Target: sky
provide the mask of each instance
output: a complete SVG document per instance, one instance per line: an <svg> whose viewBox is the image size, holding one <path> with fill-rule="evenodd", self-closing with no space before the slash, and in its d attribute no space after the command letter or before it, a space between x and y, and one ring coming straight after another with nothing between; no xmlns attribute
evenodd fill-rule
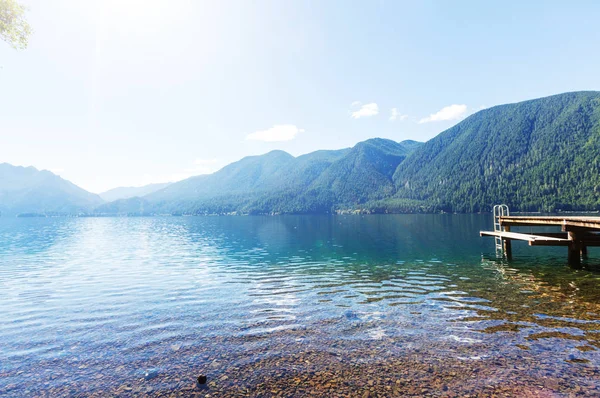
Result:
<svg viewBox="0 0 600 398"><path fill-rule="evenodd" d="M295 156L316 150L346 148L371 137L426 141L482 108L572 91L600 89L600 2L594 1L388 1L318 0L314 1L272 0L206 1L184 0L19 0L28 7L27 18L34 31L27 50L19 51L0 41L0 162L49 170L96 194L118 186L134 186L177 180L214 171L245 156L262 154L275 149L285 150Z"/></svg>

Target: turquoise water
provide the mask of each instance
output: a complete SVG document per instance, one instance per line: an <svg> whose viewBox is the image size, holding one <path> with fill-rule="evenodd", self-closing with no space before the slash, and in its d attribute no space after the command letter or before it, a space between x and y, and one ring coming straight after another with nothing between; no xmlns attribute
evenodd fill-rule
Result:
<svg viewBox="0 0 600 398"><path fill-rule="evenodd" d="M477 393L488 391L504 394L600 394L600 253L593 248L583 270L566 267L566 248L537 248L515 243L512 263L496 258L492 238L479 238L479 230L492 228L490 215L374 215L370 216L193 217L121 218L0 218L0 394L9 396L130 395L183 393L187 395L304 395L314 391L322 395L398 394ZM201 387L193 382L198 374L208 375L209 384Z"/></svg>

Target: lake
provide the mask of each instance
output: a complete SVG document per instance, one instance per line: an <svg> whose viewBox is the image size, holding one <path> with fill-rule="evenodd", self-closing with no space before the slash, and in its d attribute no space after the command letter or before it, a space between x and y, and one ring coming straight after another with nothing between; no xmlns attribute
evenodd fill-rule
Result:
<svg viewBox="0 0 600 398"><path fill-rule="evenodd" d="M537 396L600 395L600 252L592 248L582 271L568 268L566 248L531 247L515 242L511 263L495 257L493 238L479 238L479 229L492 229L491 215L444 215L96 218L0 218L0 396L130 396L134 395L229 396L353 396L430 395L441 396L488 395ZM196 385L196 376L203 374L209 379L206 385Z"/></svg>

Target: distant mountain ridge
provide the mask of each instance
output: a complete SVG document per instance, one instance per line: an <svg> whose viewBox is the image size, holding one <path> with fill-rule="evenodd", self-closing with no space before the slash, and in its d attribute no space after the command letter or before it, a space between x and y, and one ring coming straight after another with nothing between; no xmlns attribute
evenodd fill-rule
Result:
<svg viewBox="0 0 600 398"><path fill-rule="evenodd" d="M7 163L0 163L0 211L2 215L15 215L25 213L55 214L59 215L85 213L105 202L97 195L86 191L72 183L46 170L39 170L33 167L14 166Z"/></svg>

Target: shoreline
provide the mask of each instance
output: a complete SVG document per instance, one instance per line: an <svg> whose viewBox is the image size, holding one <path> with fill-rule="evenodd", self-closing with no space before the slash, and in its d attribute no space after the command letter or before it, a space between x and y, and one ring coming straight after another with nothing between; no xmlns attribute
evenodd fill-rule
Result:
<svg viewBox="0 0 600 398"><path fill-rule="evenodd" d="M264 213L244 213L240 212L220 213L193 213L188 214L170 213L88 213L71 214L35 213L1 214L0 219L5 218L125 218L129 217L133 218L142 217L191 217L254 216L314 216L367 215L470 215L493 214L490 212L477 212L471 213L449 212L376 212L365 210L339 210L335 212L295 213L282 213L278 212ZM600 210L582 211L572 211L541 212L511 211L511 215L538 215L559 216L564 214L573 215L579 214L583 215L596 214L600 215Z"/></svg>

